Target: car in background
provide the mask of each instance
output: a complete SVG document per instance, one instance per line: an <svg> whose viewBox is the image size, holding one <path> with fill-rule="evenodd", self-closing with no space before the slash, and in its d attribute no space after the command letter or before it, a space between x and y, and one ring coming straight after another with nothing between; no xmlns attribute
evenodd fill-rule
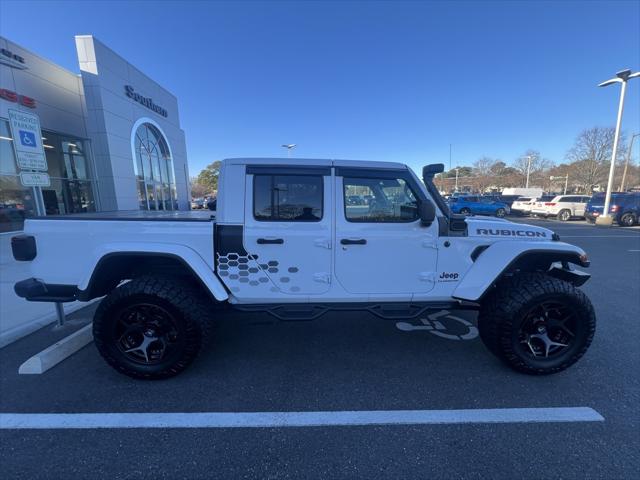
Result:
<svg viewBox="0 0 640 480"><path fill-rule="evenodd" d="M587 203L590 199L590 196L580 195L558 195L547 201L540 199L532 206L531 214L546 218L554 215L559 221L567 221L573 218L580 218L584 217Z"/></svg>
<svg viewBox="0 0 640 480"><path fill-rule="evenodd" d="M520 197L513 202L511 206L511 213L517 215L529 215L534 204L537 198L533 197L526 197L522 196L524 197Z"/></svg>
<svg viewBox="0 0 640 480"><path fill-rule="evenodd" d="M633 226L638 224L640 220L640 192L616 192L611 194L611 199L609 208L609 212L615 222L622 226ZM597 193L592 196L585 209L585 217L589 223L595 223L596 219L604 212L605 193Z"/></svg>
<svg viewBox="0 0 640 480"><path fill-rule="evenodd" d="M203 198L196 198L191 200L191 209L203 209L205 206L205 202Z"/></svg>
<svg viewBox="0 0 640 480"><path fill-rule="evenodd" d="M350 195L346 197L346 201L347 205L352 205L350 206L359 205L366 205L367 202L365 200L362 196L358 195Z"/></svg>
<svg viewBox="0 0 640 480"><path fill-rule="evenodd" d="M486 193L481 196L481 198L490 198L494 201L504 203L511 207L514 201L518 199L521 195L510 194L506 195L499 193Z"/></svg>
<svg viewBox="0 0 640 480"><path fill-rule="evenodd" d="M452 196L449 200L449 204L450 210L454 213L465 215L487 215L499 217L503 217L510 213L510 208L506 203L493 200L493 197L486 197L471 195Z"/></svg>

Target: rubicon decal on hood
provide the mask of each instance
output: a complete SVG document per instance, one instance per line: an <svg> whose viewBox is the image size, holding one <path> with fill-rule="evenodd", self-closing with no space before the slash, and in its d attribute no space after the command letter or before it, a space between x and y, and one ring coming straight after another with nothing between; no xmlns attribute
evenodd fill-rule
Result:
<svg viewBox="0 0 640 480"><path fill-rule="evenodd" d="M517 230L503 229L495 229L477 228L475 232L479 235L502 236L521 237L525 237L546 238L548 233L541 231Z"/></svg>

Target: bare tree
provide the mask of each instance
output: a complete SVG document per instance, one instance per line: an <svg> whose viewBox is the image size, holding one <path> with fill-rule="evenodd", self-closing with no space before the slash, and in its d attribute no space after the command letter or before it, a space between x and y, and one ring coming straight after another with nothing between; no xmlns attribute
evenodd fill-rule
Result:
<svg viewBox="0 0 640 480"><path fill-rule="evenodd" d="M594 127L585 130L580 133L576 139L572 148L567 153L565 158L571 162L571 174L580 184L585 191L591 191L593 187L606 182L608 167L609 169L615 131L614 127ZM624 146L625 142L624 136L621 135L619 147L619 157L616 161L620 160L626 150Z"/></svg>
<svg viewBox="0 0 640 480"><path fill-rule="evenodd" d="M489 187L495 184L492 174L492 169L496 164L498 160L484 156L474 162L472 168L472 173L474 177L473 187L479 192L482 193Z"/></svg>
<svg viewBox="0 0 640 480"><path fill-rule="evenodd" d="M197 177L193 177L190 179L191 191L191 196L194 198L201 198L208 194L209 192L207 187L198 181Z"/></svg>
<svg viewBox="0 0 640 480"><path fill-rule="evenodd" d="M540 152L529 148L524 154L524 155L514 160L512 166L520 174L521 178L520 185L525 187L526 181L527 171L529 168L530 185L533 184L540 186L544 185L545 176L544 172L553 167L553 162L550 160L541 156Z"/></svg>

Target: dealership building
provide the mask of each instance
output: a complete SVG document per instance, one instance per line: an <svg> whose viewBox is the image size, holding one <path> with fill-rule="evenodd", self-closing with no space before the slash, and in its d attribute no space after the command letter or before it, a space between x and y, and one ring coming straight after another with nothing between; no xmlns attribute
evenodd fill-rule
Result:
<svg viewBox="0 0 640 480"><path fill-rule="evenodd" d="M80 73L71 72L0 36L0 233L21 230L25 218L35 215L62 215L72 213L123 210L184 210L189 208L189 177L184 133L180 126L177 100L175 96L95 38L83 35L75 38ZM9 122L22 114L38 117L41 131L41 142L46 164L40 171L26 170L17 149L19 141L32 142L34 137L14 138L16 131Z"/></svg>

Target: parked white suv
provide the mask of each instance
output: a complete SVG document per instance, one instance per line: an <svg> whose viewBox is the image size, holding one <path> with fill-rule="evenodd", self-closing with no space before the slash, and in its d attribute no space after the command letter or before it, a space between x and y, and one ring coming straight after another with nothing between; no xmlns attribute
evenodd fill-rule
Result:
<svg viewBox="0 0 640 480"><path fill-rule="evenodd" d="M544 217L555 216L562 221L567 221L575 217L584 217L586 205L590 198L589 196L577 195L559 195L548 201L537 201L532 207L531 214Z"/></svg>
<svg viewBox="0 0 640 480"><path fill-rule="evenodd" d="M527 215L531 213L532 206L535 202L536 198L534 197L520 197L512 203L511 210L512 214L521 215Z"/></svg>

